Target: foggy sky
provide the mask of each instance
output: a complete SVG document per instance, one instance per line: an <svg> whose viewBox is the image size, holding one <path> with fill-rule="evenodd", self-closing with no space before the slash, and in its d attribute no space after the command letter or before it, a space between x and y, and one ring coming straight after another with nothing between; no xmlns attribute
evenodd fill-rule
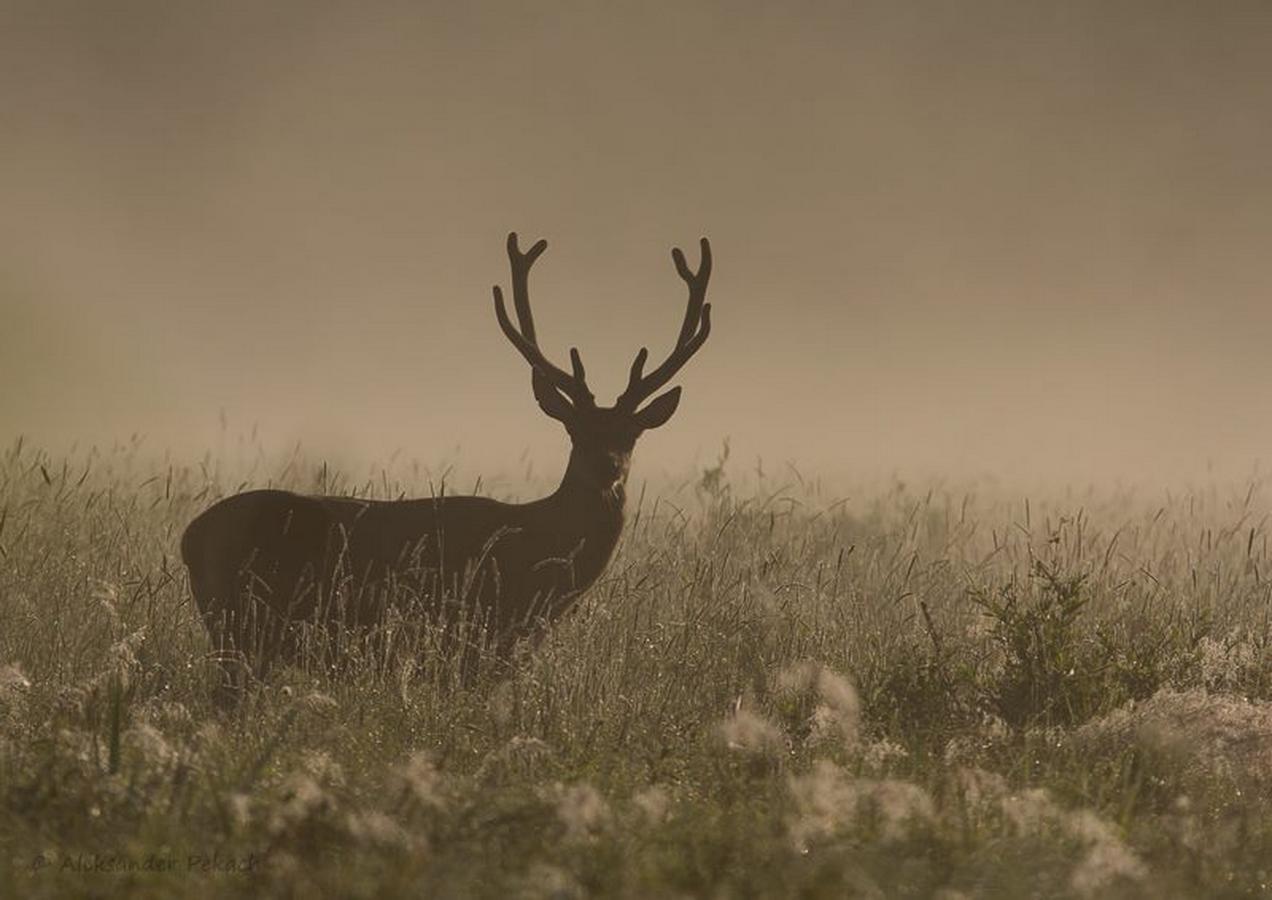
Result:
<svg viewBox="0 0 1272 900"><path fill-rule="evenodd" d="M1272 8L1268 3L639 3L406 3L0 2L0 441L23 433L45 445L146 433L148 445L193 455L214 446L223 425L338 459L370 459L398 450L425 460L458 451L471 465L507 472L527 451L541 470L561 466L567 439L533 404L526 365L497 330L489 286L508 282L505 233L551 242L530 280L542 345L563 365L577 344L599 400L613 400L640 345L665 355L680 326L685 294L668 252L709 235L715 250L712 338L683 372L680 413L637 448L637 471L676 470L712 458L727 435L740 466L791 460L811 472L994 473L1058 478L1247 472L1272 449Z"/></svg>

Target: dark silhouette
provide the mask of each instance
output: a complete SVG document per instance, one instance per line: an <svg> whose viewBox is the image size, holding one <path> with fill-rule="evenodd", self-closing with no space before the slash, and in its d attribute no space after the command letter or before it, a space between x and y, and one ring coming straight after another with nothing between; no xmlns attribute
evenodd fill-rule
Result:
<svg viewBox="0 0 1272 900"><path fill-rule="evenodd" d="M677 409L681 388L675 387L640 408L647 398L666 384L701 346L710 332L710 306L703 301L711 271L710 243L703 237L699 271L690 271L680 249L672 250L676 269L689 288L688 306L675 348L661 366L644 375L648 351L642 347L631 367L628 385L613 407L597 407L577 349L571 348L572 374L549 362L538 347L528 293L528 271L547 245L542 239L522 254L514 232L507 240L518 329L510 322L500 287L494 287L495 314L504 333L532 367L532 390L543 412L564 424L573 445L561 486L548 497L525 504L510 504L472 495L386 502L258 489L218 501L190 523L180 545L201 617L222 660L239 663L224 667L223 700L240 693L246 668L259 678L275 662L296 660L305 623L364 630L373 628L390 608L432 618L453 633L478 634L506 662L518 640L536 635L567 611L604 570L618 541L624 521L625 485L634 444L643 431L663 425ZM463 653L476 649L467 639Z"/></svg>

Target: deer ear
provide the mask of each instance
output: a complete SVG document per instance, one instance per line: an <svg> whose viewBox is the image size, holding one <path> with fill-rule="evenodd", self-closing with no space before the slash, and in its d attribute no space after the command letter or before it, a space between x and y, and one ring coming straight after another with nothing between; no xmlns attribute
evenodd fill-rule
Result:
<svg viewBox="0 0 1272 900"><path fill-rule="evenodd" d="M635 421L642 430L647 430L659 427L667 422L677 409L681 393L681 387L675 387L651 401L648 405L634 414Z"/></svg>
<svg viewBox="0 0 1272 900"><path fill-rule="evenodd" d="M535 397L540 407L548 416L564 423L573 416L574 409L566 397L550 382L536 372L532 376L532 386Z"/></svg>

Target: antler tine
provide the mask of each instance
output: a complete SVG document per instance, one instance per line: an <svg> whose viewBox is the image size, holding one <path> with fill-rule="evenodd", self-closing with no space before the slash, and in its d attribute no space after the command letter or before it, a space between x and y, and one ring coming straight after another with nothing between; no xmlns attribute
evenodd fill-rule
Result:
<svg viewBox="0 0 1272 900"><path fill-rule="evenodd" d="M517 232L510 232L507 239L507 249L512 275L513 302L521 332L530 341L536 341L535 329L528 294L528 274L534 263L547 247L547 241L541 238L525 253L519 251Z"/></svg>
<svg viewBox="0 0 1272 900"><path fill-rule="evenodd" d="M534 263L547 247L547 240L541 239L534 244L524 254L520 251L517 232L509 232L506 244L510 264L514 307L521 334L533 343L537 342L534 322L528 294L528 278L529 272ZM545 381L545 376L532 369L532 386L537 397L552 380Z"/></svg>
<svg viewBox="0 0 1272 900"><path fill-rule="evenodd" d="M673 351L663 363L647 376L643 375L643 367L649 355L646 347L638 352L630 371L628 386L617 402L618 407L632 411L645 399L667 383L704 343L710 332L710 304L704 301L712 267L712 260L709 241L704 236L700 241L701 261L696 273L689 268L682 251L673 247L672 256L677 272L689 287L689 296L684 320Z"/></svg>
<svg viewBox="0 0 1272 900"><path fill-rule="evenodd" d="M494 285L493 290L497 320L505 335L531 366L536 375L541 375L573 399L578 399L578 387L571 376L551 363L542 353L536 344L528 340L512 323L508 316L501 288Z"/></svg>
<svg viewBox="0 0 1272 900"><path fill-rule="evenodd" d="M685 318L676 345L684 344L695 331L701 310L704 303L706 290L712 270L712 259L709 242L704 236L700 241L701 262L697 272L692 272L688 267L682 251L678 248L673 248L672 257L678 273L691 289Z"/></svg>
<svg viewBox="0 0 1272 900"><path fill-rule="evenodd" d="M550 362L538 347L528 291L528 274L534 263L547 247L547 240L539 240L524 253L520 251L517 234L511 231L507 240L507 249L511 269L514 307L520 328L514 327L508 317L501 289L497 285L493 289L497 318L504 333L531 366L535 392L537 396L546 383L559 389L578 405L594 405L594 399L585 382L583 365L576 349L571 350L573 377Z"/></svg>

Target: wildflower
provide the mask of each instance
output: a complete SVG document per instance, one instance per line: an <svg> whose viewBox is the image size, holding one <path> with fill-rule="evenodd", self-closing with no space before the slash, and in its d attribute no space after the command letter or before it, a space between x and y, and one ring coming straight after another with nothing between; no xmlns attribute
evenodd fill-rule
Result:
<svg viewBox="0 0 1272 900"><path fill-rule="evenodd" d="M26 691L31 687L31 682L18 664L7 664L0 667L0 698L9 698Z"/></svg>
<svg viewBox="0 0 1272 900"><path fill-rule="evenodd" d="M144 712L147 717L158 724L178 728L193 723L194 718L188 707L180 701L162 700L147 704Z"/></svg>
<svg viewBox="0 0 1272 900"><path fill-rule="evenodd" d="M380 810L362 810L348 814L346 821L346 831L358 842L388 847L411 848L414 843L408 834L393 818Z"/></svg>
<svg viewBox="0 0 1272 900"><path fill-rule="evenodd" d="M1010 792L1006 779L999 774L975 767L959 767L955 773L955 780L962 793L965 806L972 811L981 810L1000 803Z"/></svg>
<svg viewBox="0 0 1272 900"><path fill-rule="evenodd" d="M301 699L301 704L306 711L318 714L330 712L338 709L338 702L329 695L318 691L310 691Z"/></svg>
<svg viewBox="0 0 1272 900"><path fill-rule="evenodd" d="M893 779L875 781L863 779L866 783L865 795L873 807L878 818L882 838L886 841L898 841L904 838L909 828L918 823L932 823L935 819L935 807L931 797L923 788L910 782Z"/></svg>
<svg viewBox="0 0 1272 900"><path fill-rule="evenodd" d="M1233 631L1222 642L1206 635L1199 641L1197 647L1199 667L1203 684L1214 691L1237 688L1242 674L1250 671L1259 664L1259 651L1250 641L1242 636L1239 631Z"/></svg>
<svg viewBox="0 0 1272 900"><path fill-rule="evenodd" d="M851 750L859 741L860 702L855 689L845 677L814 661L800 660L781 670L775 678L775 688L780 693L810 696L814 705L811 717L811 728L814 739L824 740L832 737L843 741Z"/></svg>
<svg viewBox="0 0 1272 900"><path fill-rule="evenodd" d="M251 798L247 795L240 792L234 792L229 796L228 801L231 817L236 827L244 829L248 826L251 820Z"/></svg>
<svg viewBox="0 0 1272 900"><path fill-rule="evenodd" d="M194 736L193 742L199 749L208 750L221 746L224 739L224 731L220 724L213 722L207 722L200 726Z"/></svg>
<svg viewBox="0 0 1272 900"><path fill-rule="evenodd" d="M814 732L824 734L836 731L850 749L857 745L859 737L860 713L860 702L856 691L847 679L822 666L818 671L815 684L818 695L822 702L814 711Z"/></svg>
<svg viewBox="0 0 1272 900"><path fill-rule="evenodd" d="M719 727L720 734L729 749L762 755L778 756L785 748L785 742L781 731L766 719L740 706L733 714L723 721Z"/></svg>
<svg viewBox="0 0 1272 900"><path fill-rule="evenodd" d="M337 762L325 751L310 751L305 753L302 759L302 766L305 771L321 783L333 786L340 786L344 784L345 778L342 766Z"/></svg>
<svg viewBox="0 0 1272 900"><path fill-rule="evenodd" d="M820 667L817 663L811 660L799 660L781 670L777 675L775 681L776 688L781 692L796 693L803 693L809 691L815 683Z"/></svg>
<svg viewBox="0 0 1272 900"><path fill-rule="evenodd" d="M875 773L882 773L893 761L907 758L909 754L905 748L898 744L887 739L881 739L870 743L863 751L862 760L864 767L869 771Z"/></svg>
<svg viewBox="0 0 1272 900"><path fill-rule="evenodd" d="M1055 829L1083 847L1084 851L1081 859L1071 874L1070 885L1077 894L1088 896L1105 894L1110 883L1120 878L1140 880L1147 876L1147 869L1140 859L1123 842L1112 825L1090 810L1069 811L1057 804L1045 789L1035 788L1016 795L1003 797L999 803L1008 822L1021 833L1037 833L1046 829Z"/></svg>
<svg viewBox="0 0 1272 900"><path fill-rule="evenodd" d="M442 789L442 778L428 754L423 751L417 751L410 756L407 762L397 769L396 775L400 782L401 789L422 806L440 808L445 804Z"/></svg>
<svg viewBox="0 0 1272 900"><path fill-rule="evenodd" d="M1086 896L1102 896L1108 886L1117 879L1143 880L1147 874L1146 866L1123 842L1110 835L1093 842L1082 860L1072 873L1070 883L1076 893Z"/></svg>
<svg viewBox="0 0 1272 900"><path fill-rule="evenodd" d="M609 809L602 795L591 784L579 783L562 789L556 806L557 815L566 828L566 841L580 841L588 839L602 826L609 816Z"/></svg>
<svg viewBox="0 0 1272 900"><path fill-rule="evenodd" d="M1043 788L1035 788L1004 797L1000 800L1000 807L1007 821L1016 832L1023 834L1037 833L1042 830L1046 824L1059 818L1060 811L1053 802L1048 791Z"/></svg>
<svg viewBox="0 0 1272 900"><path fill-rule="evenodd" d="M176 760L177 753L158 729L146 722L129 728L123 736L123 743L140 764L158 767L164 767Z"/></svg>
<svg viewBox="0 0 1272 900"><path fill-rule="evenodd" d="M649 823L656 824L663 822L667 818L670 802L670 798L665 788L655 785L641 790L632 797L632 801L635 806Z"/></svg>
<svg viewBox="0 0 1272 900"><path fill-rule="evenodd" d="M136 655L146 636L146 628L143 626L110 645L107 655L112 669L123 674L139 669L140 665Z"/></svg>
<svg viewBox="0 0 1272 900"><path fill-rule="evenodd" d="M121 621L117 608L119 597L118 588L113 584L104 580L90 579L91 582L96 582L95 587L91 595L110 620L112 625L116 625Z"/></svg>
<svg viewBox="0 0 1272 900"><path fill-rule="evenodd" d="M1205 782L1214 777L1235 782L1264 782L1272 772L1272 703L1199 690L1177 691L1163 688L1146 701L1128 704L1077 729L1072 741L1081 749L1120 753L1131 743L1174 768L1187 781Z"/></svg>
<svg viewBox="0 0 1272 900"><path fill-rule="evenodd" d="M275 834L286 831L301 824L307 820L328 810L334 806L333 800L317 781L309 773L297 772L290 775L285 782L285 791L283 799L274 806L269 830Z"/></svg>
<svg viewBox="0 0 1272 900"><path fill-rule="evenodd" d="M492 720L501 727L506 727L511 721L514 712L515 704L514 690L510 682L502 682L492 692L488 701L488 707Z"/></svg>
<svg viewBox="0 0 1272 900"><path fill-rule="evenodd" d="M855 778L827 760L819 760L809 774L791 778L790 788L795 810L789 822L789 832L798 849L807 853L811 841L854 827L864 812L872 813L878 826L881 839L885 841L901 841L915 824L935 821L935 803L924 789L910 782L888 779Z"/></svg>

